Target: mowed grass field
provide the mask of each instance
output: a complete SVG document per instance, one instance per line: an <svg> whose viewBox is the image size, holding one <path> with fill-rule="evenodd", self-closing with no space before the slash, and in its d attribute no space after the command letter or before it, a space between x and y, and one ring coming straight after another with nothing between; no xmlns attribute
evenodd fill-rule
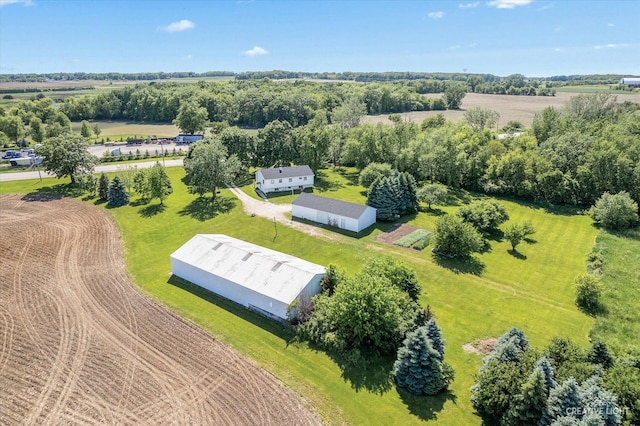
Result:
<svg viewBox="0 0 640 426"><path fill-rule="evenodd" d="M469 393L482 357L464 351L461 345L485 337L501 335L511 326L523 328L534 347L542 348L555 336L569 337L581 346L586 346L594 320L578 311L574 304L573 278L586 272L585 258L592 249L598 231L587 217L560 210L550 211L540 207L502 199L513 221L531 220L536 230L531 243L521 243L517 257L509 253L509 244L494 237L488 250L465 263L439 261L428 250L417 252L376 242L374 237L391 225L378 224L355 238L335 232L325 236L313 237L279 224L276 238L273 221L245 215L237 200L226 190L222 190L214 210L187 192L182 180L183 168L167 169L175 190L160 208L156 199L149 205L136 204L109 210L121 228L128 270L141 289L250 358L309 400L329 424L420 424L424 422L441 425L480 424L480 419L474 415ZM431 306L447 340L446 358L456 371L456 377L449 392L436 397L415 397L396 390L389 375L392 361L344 370L325 352L295 341L287 328L189 285L170 279L169 255L196 233L222 233L325 265L333 263L348 274L354 274L369 256L387 255L400 259L416 270L423 287L420 304ZM320 194L350 201L362 201L364 189L354 183L355 170L346 170L341 174L328 169L320 172ZM455 211L464 200L472 200L476 195L461 193L454 204L403 219L411 225L432 230L439 214ZM52 191L61 181L47 179L41 183L34 181L3 183L1 192Z"/></svg>
<svg viewBox="0 0 640 426"><path fill-rule="evenodd" d="M145 138L153 136L160 137L176 137L180 132L179 128L172 124L156 123L146 123L119 121L89 121L92 128L96 123L101 130L100 136L96 139L101 140L109 137L111 141L116 142L122 138L124 142L129 137ZM82 127L81 122L73 122L72 127L73 131L79 133ZM90 138L90 141L96 141L95 135Z"/></svg>

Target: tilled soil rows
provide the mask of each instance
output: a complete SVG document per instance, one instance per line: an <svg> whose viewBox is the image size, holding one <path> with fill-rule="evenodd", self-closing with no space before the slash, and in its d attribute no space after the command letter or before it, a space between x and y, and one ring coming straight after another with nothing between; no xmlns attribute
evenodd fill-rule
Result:
<svg viewBox="0 0 640 426"><path fill-rule="evenodd" d="M0 331L0 424L199 424L320 424L319 418L312 413L306 403L277 380L196 326L169 311L134 288L126 272L118 229L108 213L76 200L42 196L0 195Z"/></svg>

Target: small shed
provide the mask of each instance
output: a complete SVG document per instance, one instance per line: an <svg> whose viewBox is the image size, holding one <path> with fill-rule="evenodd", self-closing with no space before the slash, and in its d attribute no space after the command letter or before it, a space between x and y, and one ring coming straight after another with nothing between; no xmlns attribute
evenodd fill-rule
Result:
<svg viewBox="0 0 640 426"><path fill-rule="evenodd" d="M312 188L314 184L314 173L307 164L302 166L288 167L282 167L258 170L255 174L256 188L265 193L283 191L290 191L296 189L301 190L307 188Z"/></svg>
<svg viewBox="0 0 640 426"><path fill-rule="evenodd" d="M173 274L208 290L267 316L281 321L296 315L295 311L288 314L290 305L298 299L304 297L310 298L321 290L320 283L325 273L324 267L299 258L221 234L197 234L172 254L170 258Z"/></svg>
<svg viewBox="0 0 640 426"><path fill-rule="evenodd" d="M376 209L370 206L347 202L306 193L302 193L292 202L292 216L320 223L355 232L359 232L372 225L376 222Z"/></svg>

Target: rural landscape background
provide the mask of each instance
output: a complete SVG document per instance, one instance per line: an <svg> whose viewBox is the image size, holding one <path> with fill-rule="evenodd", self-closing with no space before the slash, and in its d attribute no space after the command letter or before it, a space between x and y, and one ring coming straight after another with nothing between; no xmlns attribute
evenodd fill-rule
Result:
<svg viewBox="0 0 640 426"><path fill-rule="evenodd" d="M0 151L0 247L4 270L0 278L0 423L251 424L640 424L640 224L640 65L635 57L638 2L501 0L477 2L173 2L96 2L85 8L72 1L0 0ZM277 322L172 275L169 256L196 234L223 234L323 265L331 271L302 322ZM301 191L259 194L253 177L257 169L308 164L315 174L314 195L378 207L378 222L358 233L291 217L291 204ZM427 380L437 390L416 392L397 375L402 351L431 317L444 344L431 334L425 349ZM182 145L175 136L201 133L205 140ZM454 239L453 243L442 242L449 226Z"/></svg>

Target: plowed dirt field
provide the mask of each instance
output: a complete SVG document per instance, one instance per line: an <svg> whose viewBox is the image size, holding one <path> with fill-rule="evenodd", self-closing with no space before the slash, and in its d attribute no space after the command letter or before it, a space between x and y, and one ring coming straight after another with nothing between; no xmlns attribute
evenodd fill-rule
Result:
<svg viewBox="0 0 640 426"><path fill-rule="evenodd" d="M271 424L320 424L319 418L312 413L306 403L277 380L196 326L172 313L134 288L126 272L118 228L107 212L75 200L36 196L0 195L0 406L0 425L47 424Z"/></svg>

